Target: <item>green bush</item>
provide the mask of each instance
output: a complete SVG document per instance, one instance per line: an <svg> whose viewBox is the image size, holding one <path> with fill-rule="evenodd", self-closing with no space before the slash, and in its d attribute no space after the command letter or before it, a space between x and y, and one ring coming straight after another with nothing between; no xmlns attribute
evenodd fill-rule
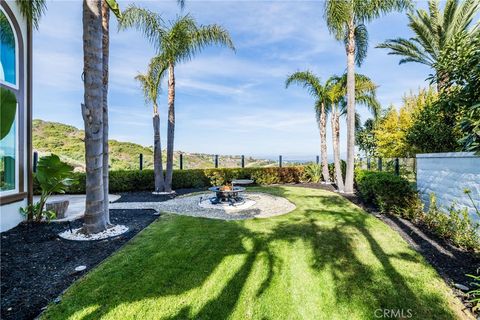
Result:
<svg viewBox="0 0 480 320"><path fill-rule="evenodd" d="M455 245L471 250L480 250L480 224L473 221L470 217L466 208L458 209L454 203L445 211L442 210L437 206L435 194L430 194L430 203L428 211L426 213L420 212L418 218L424 225L434 233L443 238L451 240Z"/></svg>
<svg viewBox="0 0 480 320"><path fill-rule="evenodd" d="M356 186L360 196L364 202L375 205L382 213L389 212L403 214L406 208L409 208L416 197L416 193L407 180L403 178L387 172L377 172L361 170L357 170L355 177Z"/></svg>
<svg viewBox="0 0 480 320"><path fill-rule="evenodd" d="M289 183L298 183L304 180L305 174L305 170L303 166L290 167L240 168L203 169L174 170L172 185L173 189L192 188L203 188L215 185L220 185L231 182L234 179L252 179L259 185ZM149 191L154 190L154 179L153 170L120 170L116 171L110 171L109 188L110 192ZM74 177L78 182L77 184L69 187L65 192L72 194L80 194L85 193L85 173L74 173ZM34 181L34 193L38 194L40 191L38 184Z"/></svg>

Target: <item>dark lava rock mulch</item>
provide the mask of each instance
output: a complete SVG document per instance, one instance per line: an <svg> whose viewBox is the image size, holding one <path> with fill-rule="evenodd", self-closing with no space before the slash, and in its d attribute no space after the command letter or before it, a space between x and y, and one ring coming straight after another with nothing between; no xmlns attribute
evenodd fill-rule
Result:
<svg viewBox="0 0 480 320"><path fill-rule="evenodd" d="M158 217L153 210L110 210L112 223L126 225L130 228L125 234L109 239L97 241L71 241L60 239L57 234L69 228L67 223L23 223L16 227L1 234L1 262L0 266L1 276L1 319L32 319L39 315L43 307L56 298L76 280L117 250L135 235ZM85 265L87 269L81 272L75 272L75 267ZM72 222L73 229L81 226L82 220Z"/></svg>
<svg viewBox="0 0 480 320"><path fill-rule="evenodd" d="M130 192L118 193L122 197L114 202L117 203L128 202L154 202L165 201L174 198L174 195L156 195L149 191L144 191L140 192ZM178 196L196 192L208 190L205 188L190 188L188 189L181 189L175 190L175 195Z"/></svg>

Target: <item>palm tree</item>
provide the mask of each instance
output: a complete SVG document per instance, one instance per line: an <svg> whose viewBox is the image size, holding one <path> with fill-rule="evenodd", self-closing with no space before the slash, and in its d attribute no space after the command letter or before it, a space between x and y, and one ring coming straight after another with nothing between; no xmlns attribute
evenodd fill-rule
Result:
<svg viewBox="0 0 480 320"><path fill-rule="evenodd" d="M373 20L383 14L393 11L402 10L410 6L410 0L327 0L325 4L324 13L329 30L334 35L337 40L344 42L347 56L347 166L345 184L345 193L353 193L354 166L355 130L355 62L359 67L366 56L368 44L368 33L365 24Z"/></svg>
<svg viewBox="0 0 480 320"><path fill-rule="evenodd" d="M341 168L339 141L340 133L340 125L339 120L341 116L347 115L347 103L345 98L347 94L347 74L345 74L341 77L333 76L328 79L325 86L326 88L326 95L330 111L331 109L331 119L332 135L334 154L334 162L335 178L337 186L339 192L344 192L345 185L343 179ZM376 86L371 79L366 76L359 74L355 74L355 82L356 86L355 91L356 99L358 103L367 107L373 114L376 119L380 112L381 107L376 97ZM360 118L357 112L354 117L356 126L359 125Z"/></svg>
<svg viewBox="0 0 480 320"><path fill-rule="evenodd" d="M41 16L45 13L46 9L46 0L16 0L16 3L21 13L27 21L28 25L33 25L34 29L38 29Z"/></svg>
<svg viewBox="0 0 480 320"><path fill-rule="evenodd" d="M198 26L196 22L189 14L178 18L166 27L159 15L146 9L144 9L131 5L124 13L120 26L121 29L133 27L141 31L154 46L157 51L158 55L155 59L168 66L168 117L167 140L167 158L165 186L165 192L172 192L173 161L175 118L175 109L174 105L175 101L175 66L179 63L191 60L197 53L206 47L213 44L225 46L235 50L233 43L228 32L223 27L216 25Z"/></svg>
<svg viewBox="0 0 480 320"><path fill-rule="evenodd" d="M407 40L403 38L390 39L378 45L377 48L383 48L390 49L389 54L404 56L398 63L417 62L434 68L443 48L453 40L455 36L463 32L467 31L480 7L480 1L476 0L469 0L461 2L457 0L447 0L443 12L440 10L438 0L428 0L429 13L425 10L421 9L408 13L409 25L415 36ZM448 81L447 76L435 69L437 85L437 89L442 90ZM478 23L474 28L478 28Z"/></svg>
<svg viewBox="0 0 480 320"><path fill-rule="evenodd" d="M320 79L310 71L298 71L288 76L285 83L286 89L293 83L297 84L308 90L309 94L316 99L315 107L318 125L320 133L320 149L322 168L322 174L325 182L330 183L330 177L328 167L326 135L326 128L327 114L328 110L326 110L326 87L322 85Z"/></svg>
<svg viewBox="0 0 480 320"><path fill-rule="evenodd" d="M108 223L104 207L103 168L103 134L104 130L103 123L103 50L102 43L103 31L102 27L101 0L84 0L83 5L84 79L84 102L82 105L82 114L85 125L85 147L86 169L86 205L83 229L84 233L96 233L106 229Z"/></svg>
<svg viewBox="0 0 480 320"><path fill-rule="evenodd" d="M154 140L154 170L155 192L163 192L165 189L165 185L163 169L161 144L160 133L160 118L158 108L158 102L157 102L160 92L160 83L165 74L166 67L157 63L153 59L149 66L148 72L145 74L139 74L134 78L140 82L146 102L151 102L153 105L153 118Z"/></svg>

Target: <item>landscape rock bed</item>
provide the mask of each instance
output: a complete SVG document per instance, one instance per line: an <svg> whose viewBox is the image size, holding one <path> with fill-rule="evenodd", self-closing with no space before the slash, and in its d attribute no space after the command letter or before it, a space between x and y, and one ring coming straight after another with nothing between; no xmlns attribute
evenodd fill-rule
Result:
<svg viewBox="0 0 480 320"><path fill-rule="evenodd" d="M208 193L201 193L189 196L182 196L168 201L156 203L143 202L115 203L111 204L112 208L125 209L134 208L153 209L159 212L166 212L189 216L229 220L239 220L253 218L266 218L285 214L291 212L296 208L294 204L289 201L285 198L264 193L250 192L241 194L249 200L253 200L255 203L247 208L231 206L218 205L218 208L200 206L199 203L201 198L205 201L214 196L214 193L206 192Z"/></svg>
<svg viewBox="0 0 480 320"><path fill-rule="evenodd" d="M134 236L157 218L153 210L110 210L112 224L125 224L130 230L120 236L98 241L71 241L60 239L57 234L68 229L68 223L42 223L38 224L24 223L8 231L1 233L1 319L33 319L40 313L45 306L57 297L75 281L118 249ZM72 228L79 228L82 224L81 220L71 222ZM84 271L76 272L75 268L83 265L87 267Z"/></svg>

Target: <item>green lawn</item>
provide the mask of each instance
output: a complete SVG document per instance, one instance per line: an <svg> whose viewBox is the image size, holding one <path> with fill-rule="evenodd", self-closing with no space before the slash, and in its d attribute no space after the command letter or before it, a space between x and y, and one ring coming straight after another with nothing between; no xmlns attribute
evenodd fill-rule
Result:
<svg viewBox="0 0 480 320"><path fill-rule="evenodd" d="M273 218L238 221L225 221L170 215L164 215L135 238L121 250L75 284L65 293L61 304L49 306L43 319L306 319L374 319L376 309L404 310L403 316L407 316L410 309L414 319L452 319L461 317L461 306L436 272L388 226L337 195L326 191L292 187L260 188L260 190L285 196L298 206L293 213Z"/></svg>

